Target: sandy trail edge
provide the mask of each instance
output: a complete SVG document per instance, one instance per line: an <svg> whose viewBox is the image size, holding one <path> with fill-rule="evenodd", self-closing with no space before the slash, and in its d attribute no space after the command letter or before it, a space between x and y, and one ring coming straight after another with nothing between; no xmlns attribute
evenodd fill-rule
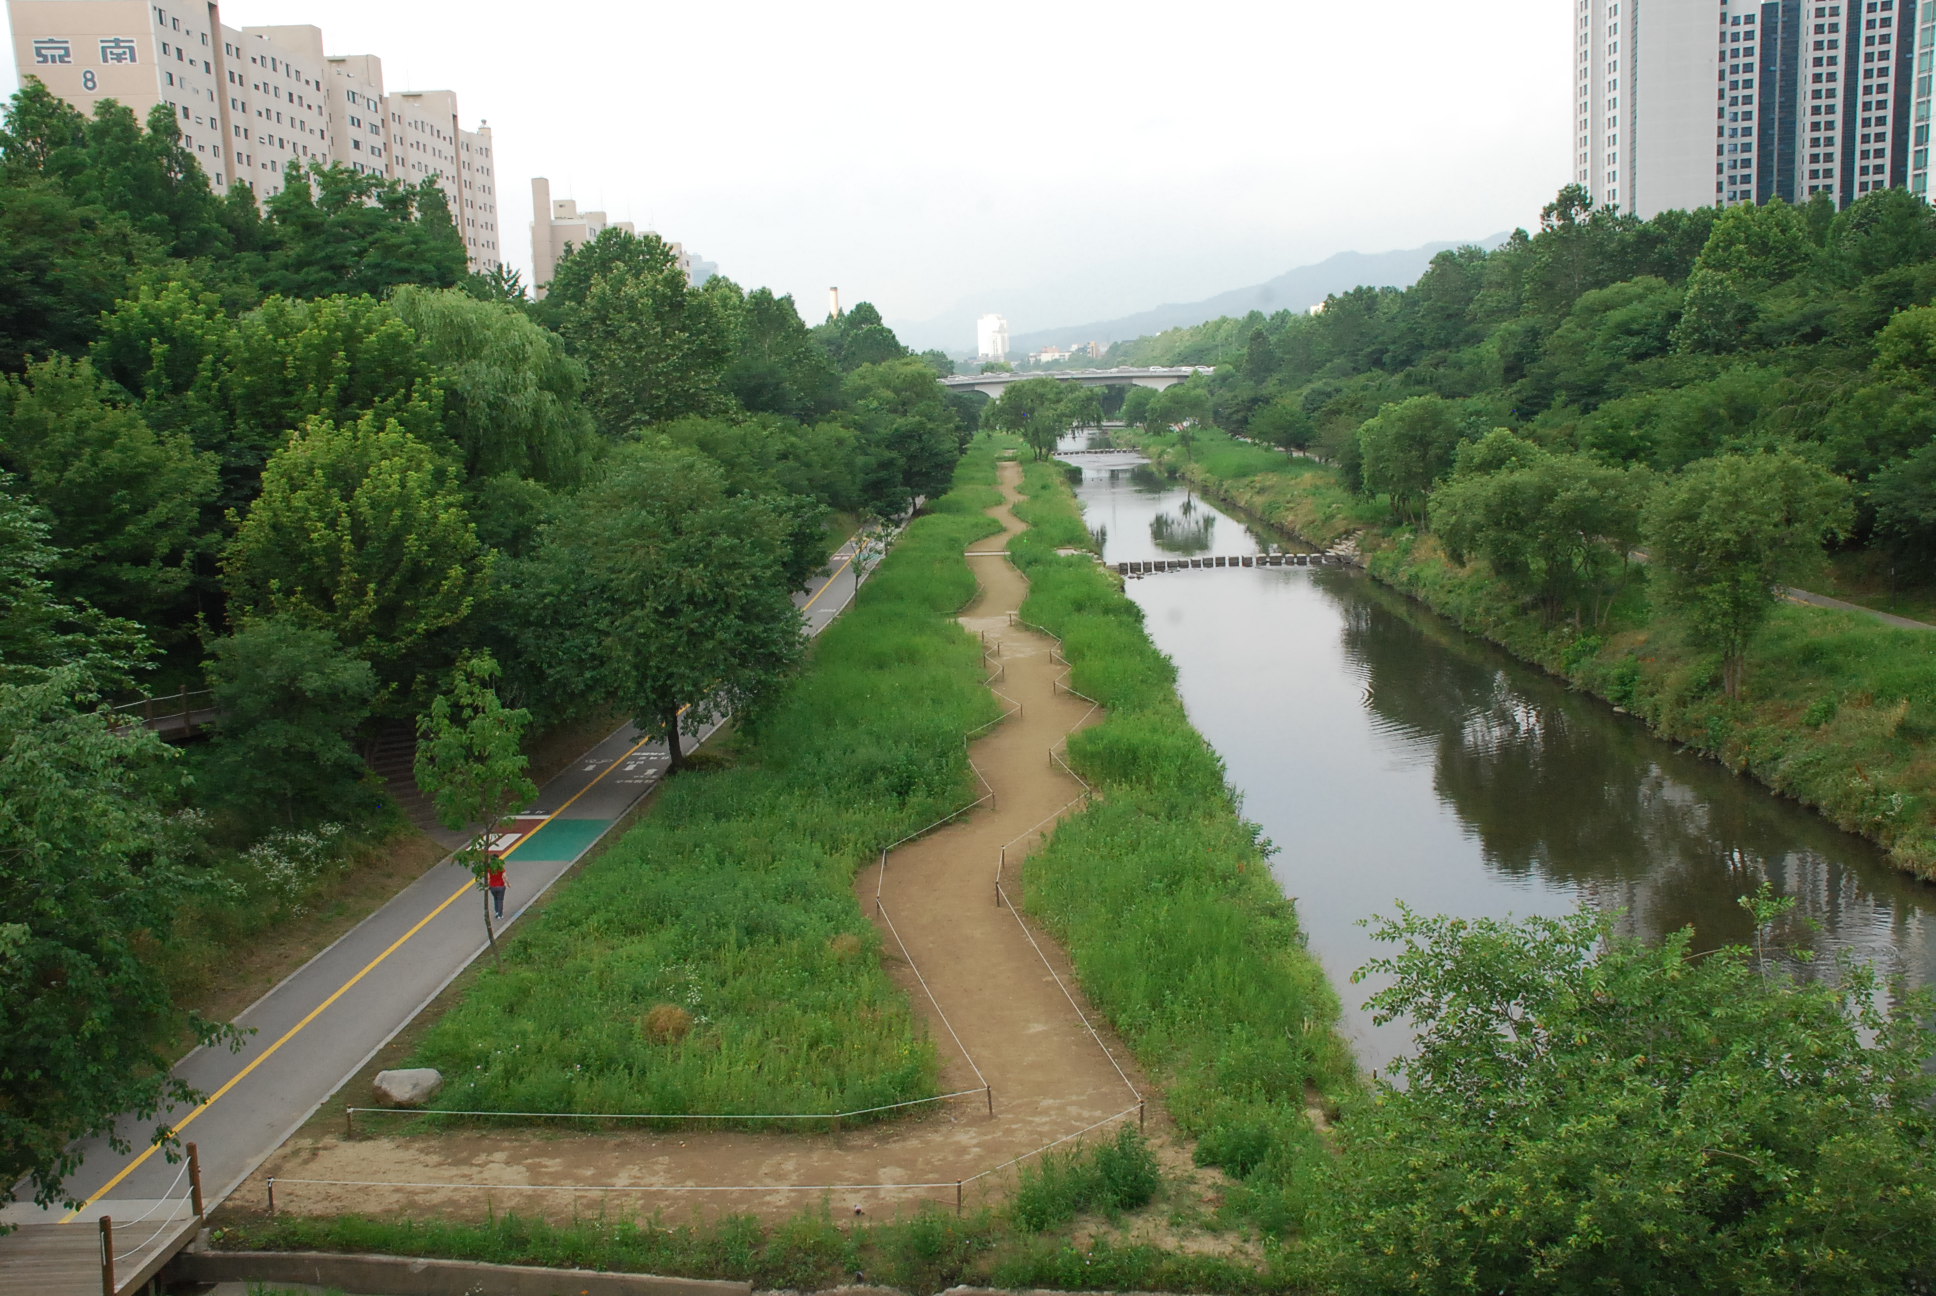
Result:
<svg viewBox="0 0 1936 1296"><path fill-rule="evenodd" d="M278 1210L310 1215L347 1213L475 1218L510 1209L554 1219L650 1216L708 1219L735 1212L781 1219L824 1198L840 1214L898 1214L929 1201L953 1205L959 1180L969 1207L1012 1186L1015 1172L973 1177L1102 1121L1139 1119L1139 1099L1146 1100L1146 1126L1167 1171L1185 1170L1189 1155L1172 1141L1170 1122L1127 1050L1082 996L1060 946L995 900L995 868L1007 843L1006 893L1019 897L1025 858L1060 814L1072 812L1083 787L1050 759L1050 752L1074 729L1101 719L1089 703L1055 687L1066 669L1052 658L1054 641L1010 620L1028 593L1026 579L999 551L1027 526L1014 515L1021 466L999 464L1003 504L989 510L1003 533L976 545L970 560L983 591L958 619L1004 667L993 688L1021 708L970 745L969 757L995 794L995 802L891 853L883 880L878 864L860 871L854 891L881 932L889 968L924 1017L943 1058L943 1090L992 1088L993 1116L982 1094L953 1100L922 1117L830 1135L686 1131L597 1134L498 1132L437 1136L291 1139L231 1200L242 1210L263 1206L273 1176ZM899 951L896 930L927 985L925 992ZM1100 1034L1083 1025L1071 996Z"/></svg>

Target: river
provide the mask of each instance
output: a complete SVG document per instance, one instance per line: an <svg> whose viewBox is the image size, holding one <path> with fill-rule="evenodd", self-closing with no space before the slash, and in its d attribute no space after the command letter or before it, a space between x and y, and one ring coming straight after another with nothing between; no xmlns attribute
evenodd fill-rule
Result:
<svg viewBox="0 0 1936 1296"><path fill-rule="evenodd" d="M1582 902L1623 912L1626 927L1651 938L1692 924L1698 947L1746 941L1752 926L1737 900L1764 880L1799 902L1781 941L1816 953L1815 968L1833 970L1837 953L1853 953L1916 986L1936 985L1936 890L1891 868L1875 847L1751 782L1649 735L1642 725L1522 664L1351 568L1276 567L1193 570L1128 580L1155 642L1178 666L1181 695L1193 722L1222 757L1245 812L1279 848L1271 864L1344 1003L1343 1027L1364 1067L1380 1068L1410 1043L1405 1022L1376 1026L1361 1004L1378 982L1350 983L1351 972L1381 950L1362 923L1402 901L1418 910L1474 917L1564 913ZM1295 546L1259 530L1125 455L1084 461L1078 494L1108 562L1202 555L1242 555Z"/></svg>

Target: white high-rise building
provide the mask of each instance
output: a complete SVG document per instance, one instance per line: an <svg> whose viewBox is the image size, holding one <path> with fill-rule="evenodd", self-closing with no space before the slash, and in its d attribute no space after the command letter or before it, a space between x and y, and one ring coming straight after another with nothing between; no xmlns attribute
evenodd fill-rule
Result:
<svg viewBox="0 0 1936 1296"><path fill-rule="evenodd" d="M1801 203L1822 192L1842 206L1875 189L1904 184L1926 193L1935 5L1926 0L1572 0L1574 24L1573 178L1599 202L1650 217L1663 210L1782 198Z"/></svg>
<svg viewBox="0 0 1936 1296"><path fill-rule="evenodd" d="M17 67L23 81L31 75L87 115L102 98L115 98L144 120L156 105L165 103L178 118L184 142L218 191L245 180L262 200L281 192L290 174L309 164L338 162L357 171L413 183L433 175L443 192L474 269L485 269L502 261L489 128L467 131L458 125L455 95L449 91L385 94L380 60L371 55L326 57L321 29L311 25L228 28L213 0L8 0Z"/></svg>
<svg viewBox="0 0 1936 1296"><path fill-rule="evenodd" d="M977 320L977 348L978 358L983 361L1006 361L1009 343L1009 332L1006 318L998 314L985 314Z"/></svg>

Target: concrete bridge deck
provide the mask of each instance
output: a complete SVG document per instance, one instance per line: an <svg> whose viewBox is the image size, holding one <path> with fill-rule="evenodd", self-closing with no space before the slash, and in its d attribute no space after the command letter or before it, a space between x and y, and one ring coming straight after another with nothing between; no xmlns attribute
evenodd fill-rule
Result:
<svg viewBox="0 0 1936 1296"><path fill-rule="evenodd" d="M1214 372L1214 366L1186 365L1182 366L1124 367L1110 369L1054 370L956 375L939 379L942 385L953 390L974 390L999 400L1006 387L1015 383L1046 377L1087 386L1138 386L1161 390L1181 382L1198 373L1208 374Z"/></svg>

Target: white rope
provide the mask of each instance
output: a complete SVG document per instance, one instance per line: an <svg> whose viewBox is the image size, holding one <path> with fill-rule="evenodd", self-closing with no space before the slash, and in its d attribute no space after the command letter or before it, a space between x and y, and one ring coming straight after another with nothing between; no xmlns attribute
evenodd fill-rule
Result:
<svg viewBox="0 0 1936 1296"><path fill-rule="evenodd" d="M349 1113L385 1113L424 1116L456 1116L534 1119L551 1118L602 1120L834 1120L937 1102L982 1093L983 1089L975 1088L861 1109L828 1113L777 1114L623 1113L583 1113L500 1111L352 1106L345 1109Z"/></svg>
<svg viewBox="0 0 1936 1296"><path fill-rule="evenodd" d="M1136 1105L1098 1121L1082 1129L1022 1155L963 1180L963 1185L984 1177L990 1176L1030 1158L1041 1155L1066 1142L1083 1137L1094 1130L1142 1110L1142 1102Z"/></svg>
<svg viewBox="0 0 1936 1296"><path fill-rule="evenodd" d="M909 967L933 1006L938 1016L985 1090L989 1088L988 1081L965 1044L961 1039L914 961L889 914L877 898L877 910L895 938Z"/></svg>
<svg viewBox="0 0 1936 1296"><path fill-rule="evenodd" d="M950 1189L958 1186L956 1181L928 1183L880 1184L765 1184L702 1186L678 1185L597 1185L369 1181L272 1177L268 1182L277 1186L289 1184L450 1190L606 1192L763 1192L786 1191L885 1191Z"/></svg>
<svg viewBox="0 0 1936 1296"><path fill-rule="evenodd" d="M146 1220L164 1205L168 1203L171 1196L181 1184L183 1178L189 1173L190 1162L185 1158L175 1179L159 1198L155 1199L153 1205L143 1214L132 1219L118 1222L125 1226L137 1224Z"/></svg>
<svg viewBox="0 0 1936 1296"><path fill-rule="evenodd" d="M958 1188L1042 1154L1142 1110L1141 1102L1031 1151L957 1181L902 1183L880 1183L697 1185L601 1185L387 1181L358 1181L331 1179L269 1177L267 1183L272 1186L288 1184L431 1190L609 1192L762 1192L793 1191L921 1191Z"/></svg>

